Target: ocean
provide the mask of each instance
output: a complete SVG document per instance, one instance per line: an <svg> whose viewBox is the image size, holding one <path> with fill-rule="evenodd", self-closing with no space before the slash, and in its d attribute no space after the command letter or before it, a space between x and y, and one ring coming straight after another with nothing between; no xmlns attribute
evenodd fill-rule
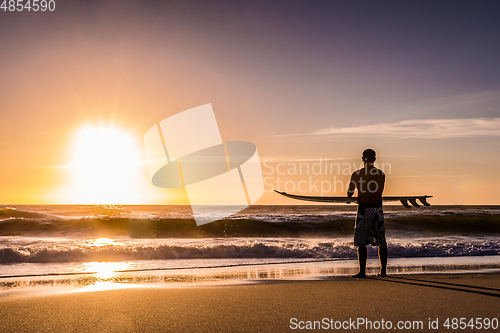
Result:
<svg viewBox="0 0 500 333"><path fill-rule="evenodd" d="M209 279L240 279L298 277L320 277L350 274L356 270L356 249L353 244L353 231L357 205L304 205L252 206L231 217L201 226L196 226L189 206L155 205L17 205L13 206L0 206L0 287L5 288L34 283L44 277L52 277L52 282L63 277L86 283L109 279L120 282L169 281L187 281ZM401 206L384 206L384 212L389 254L389 272L431 272L500 269L500 206L435 206L407 209ZM369 246L369 272L377 270L377 249Z"/></svg>

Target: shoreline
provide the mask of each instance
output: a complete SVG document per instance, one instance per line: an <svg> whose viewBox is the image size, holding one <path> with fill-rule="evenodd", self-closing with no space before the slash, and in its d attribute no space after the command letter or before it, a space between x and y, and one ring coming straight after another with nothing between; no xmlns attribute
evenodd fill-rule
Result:
<svg viewBox="0 0 500 333"><path fill-rule="evenodd" d="M107 285L106 289L115 289L121 286L128 288L160 285L181 284L187 284L192 285L217 282L235 285L239 284L258 283L269 281L324 281L347 278L356 273L358 269L357 260L336 260L241 264L227 265L226 261L217 262L212 260L208 262L215 266L178 267L122 271L117 268L123 267L123 262L102 262L86 263L96 271L60 273L51 273L36 275L0 276L0 297L8 291L13 294L17 291L25 293L34 288L41 288L47 290L62 287L68 289L88 289L95 285ZM437 257L393 258L389 260L388 272L389 276L442 275L465 274L494 274L500 272L500 256L484 256L482 257ZM368 261L367 274L372 277L378 273L378 260L371 257ZM204 261L196 260L199 265Z"/></svg>
<svg viewBox="0 0 500 333"><path fill-rule="evenodd" d="M193 287L171 284L173 288L135 288L93 291L21 294L0 298L0 314L7 319L0 322L0 332L25 331L141 331L158 330L179 332L190 331L273 331L280 332L292 330L293 318L305 326L308 322L321 321L325 318L341 322L363 318L372 322L384 320L395 325L399 322L422 322L424 326L420 331L437 331L428 327L436 318L439 322L439 332L446 329L442 326L447 318L490 318L498 318L498 306L500 302L500 273L481 274L471 273L467 274L434 274L394 275L387 278L370 277L366 279L355 279L340 277L327 280L303 281L285 281L267 280L261 283L231 285L213 283ZM365 331L367 327L361 327L360 331Z"/></svg>

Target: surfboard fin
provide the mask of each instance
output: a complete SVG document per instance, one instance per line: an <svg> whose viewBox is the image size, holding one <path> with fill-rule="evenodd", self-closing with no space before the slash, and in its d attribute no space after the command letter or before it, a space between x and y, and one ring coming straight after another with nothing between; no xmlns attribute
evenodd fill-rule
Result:
<svg viewBox="0 0 500 333"><path fill-rule="evenodd" d="M421 206L417 203L416 199L409 199L410 202L413 206L418 208L419 207Z"/></svg>
<svg viewBox="0 0 500 333"><path fill-rule="evenodd" d="M423 205L428 207L429 206L431 205L426 201L426 197L422 197L417 199L419 199L419 200Z"/></svg>
<svg viewBox="0 0 500 333"><path fill-rule="evenodd" d="M407 200L405 199L401 199L400 201L403 206L407 208L411 208L411 206L409 205Z"/></svg>

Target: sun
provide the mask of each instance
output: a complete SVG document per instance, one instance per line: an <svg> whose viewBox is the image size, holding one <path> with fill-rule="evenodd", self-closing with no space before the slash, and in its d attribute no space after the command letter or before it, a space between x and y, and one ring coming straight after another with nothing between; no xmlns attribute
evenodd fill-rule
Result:
<svg viewBox="0 0 500 333"><path fill-rule="evenodd" d="M64 162L57 167L60 171L61 181L47 197L50 203L99 205L112 204L116 205L125 204L185 204L185 193L178 190L172 193L156 187L151 183L143 150L138 143L142 141L142 135L138 134L136 130L128 130L114 125L85 125L74 130L69 137L68 148Z"/></svg>
<svg viewBox="0 0 500 333"><path fill-rule="evenodd" d="M112 126L84 126L77 131L71 153L71 160L69 168L71 173L72 185L69 194L72 202L93 204L112 203L131 203L137 196L137 184L139 179L141 162L140 154L134 139L131 134Z"/></svg>

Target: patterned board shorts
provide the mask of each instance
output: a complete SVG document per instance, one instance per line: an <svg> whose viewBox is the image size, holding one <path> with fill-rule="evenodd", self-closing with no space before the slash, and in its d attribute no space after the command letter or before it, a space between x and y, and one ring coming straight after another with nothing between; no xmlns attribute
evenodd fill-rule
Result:
<svg viewBox="0 0 500 333"><path fill-rule="evenodd" d="M362 209L358 209L357 217L355 225L354 241L354 245L358 247L367 246L365 245L379 246L385 248L387 247L385 232L383 212L382 207L369 207Z"/></svg>

